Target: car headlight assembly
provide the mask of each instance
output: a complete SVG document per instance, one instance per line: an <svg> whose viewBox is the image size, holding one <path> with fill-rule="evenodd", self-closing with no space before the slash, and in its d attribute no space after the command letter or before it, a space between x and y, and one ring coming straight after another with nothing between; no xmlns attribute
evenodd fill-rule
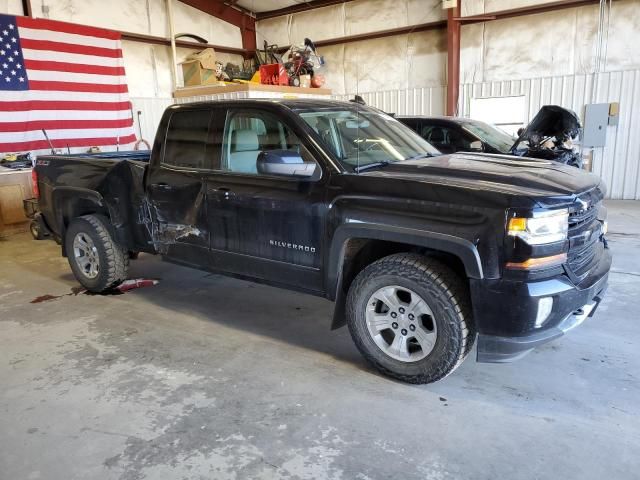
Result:
<svg viewBox="0 0 640 480"><path fill-rule="evenodd" d="M567 261L566 244L568 236L568 209L543 212L535 212L531 215L526 217L516 216L510 218L507 227L507 233L508 237L520 239L525 245L516 246L512 260L506 262L505 267L511 270L523 270L528 271L541 270L561 265Z"/></svg>
<svg viewBox="0 0 640 480"><path fill-rule="evenodd" d="M530 217L513 217L509 219L507 230L509 236L521 238L525 242L530 245L541 245L559 242L567 240L568 228L568 210L564 209L550 212L535 213Z"/></svg>

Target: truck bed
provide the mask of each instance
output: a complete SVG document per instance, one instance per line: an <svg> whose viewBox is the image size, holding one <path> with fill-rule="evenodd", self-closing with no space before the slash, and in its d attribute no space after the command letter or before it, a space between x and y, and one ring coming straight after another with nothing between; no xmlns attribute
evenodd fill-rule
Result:
<svg viewBox="0 0 640 480"><path fill-rule="evenodd" d="M104 212L110 216L118 233L131 232L135 244L148 244L145 228L141 228L140 214L144 211L144 177L151 155L151 151L124 151L90 154L42 155L37 157L35 169L39 191L39 207L48 228L59 241L64 233L66 216L82 214L83 209L91 210L97 204ZM79 211L65 211L72 208Z"/></svg>

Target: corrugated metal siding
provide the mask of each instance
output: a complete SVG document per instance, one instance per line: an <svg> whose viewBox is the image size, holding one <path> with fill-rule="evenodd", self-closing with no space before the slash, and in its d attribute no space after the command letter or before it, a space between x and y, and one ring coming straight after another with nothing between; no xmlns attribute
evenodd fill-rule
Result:
<svg viewBox="0 0 640 480"><path fill-rule="evenodd" d="M142 138L147 140L151 146L154 140L157 128L165 109L170 105L174 103L174 99L170 98L138 97L131 97L134 125L136 134L139 138L138 121L137 111L141 111L140 122L140 128L142 132Z"/></svg>
<svg viewBox="0 0 640 480"><path fill-rule="evenodd" d="M446 86L424 88L402 89L374 92L358 93L364 100L367 104L389 113L394 113L398 115L443 115L445 110L446 94ZM334 95L333 98L343 100L349 100L354 98L355 93L341 95Z"/></svg>
<svg viewBox="0 0 640 480"><path fill-rule="evenodd" d="M601 177L607 186L609 199L640 199L640 70L624 71L585 75L574 75L520 80L466 84L461 86L460 111L461 116L469 116L471 99L524 95L526 99L526 114L528 121L535 115L541 106L551 104L560 105L573 110L583 119L585 105L591 103L604 103L619 102L620 106L619 125L608 127L606 147L593 149L593 171Z"/></svg>
<svg viewBox="0 0 640 480"><path fill-rule="evenodd" d="M364 93L360 94L368 104L388 112L403 115L443 115L445 106L446 87L421 88ZM170 105L176 103L185 103L218 99L243 99L248 97L247 92L233 92L219 95L209 95L179 98L175 99L169 98L132 97L134 119L137 119L137 110L142 111L141 121L143 135L146 140L152 142L164 110ZM333 99L348 100L354 98L355 93L345 95L332 95ZM266 92L261 92L261 98L280 98L281 94ZM308 98L327 98L323 95L304 95Z"/></svg>

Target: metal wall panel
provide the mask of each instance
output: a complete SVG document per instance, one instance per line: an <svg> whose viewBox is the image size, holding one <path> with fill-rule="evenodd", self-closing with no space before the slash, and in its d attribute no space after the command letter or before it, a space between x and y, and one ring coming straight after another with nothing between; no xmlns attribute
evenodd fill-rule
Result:
<svg viewBox="0 0 640 480"><path fill-rule="evenodd" d="M393 113L399 115L443 115L445 111L446 93L446 86L391 90L374 92L358 93L364 100L368 104L389 113ZM349 100L355 97L355 93L340 95L334 95L333 98L343 100Z"/></svg>
<svg viewBox="0 0 640 480"><path fill-rule="evenodd" d="M552 104L560 105L573 110L584 120L585 105L592 103L604 103L619 102L620 108L619 125L607 127L606 147L593 149L593 171L603 179L607 187L609 199L640 199L640 70L628 70L596 74L549 77L521 80L462 84L459 108L461 116L469 116L471 99L525 95L527 108L526 117L529 121L543 105Z"/></svg>
<svg viewBox="0 0 640 480"><path fill-rule="evenodd" d="M138 120L137 112L141 110L140 123L140 128L142 132L142 137L152 145L154 140L157 128L165 109L175 101L171 98L131 97L135 134L139 139Z"/></svg>

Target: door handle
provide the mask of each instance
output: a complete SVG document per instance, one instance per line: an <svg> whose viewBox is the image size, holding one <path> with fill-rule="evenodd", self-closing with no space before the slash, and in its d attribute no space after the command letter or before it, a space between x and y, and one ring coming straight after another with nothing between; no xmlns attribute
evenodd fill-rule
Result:
<svg viewBox="0 0 640 480"><path fill-rule="evenodd" d="M235 196L235 193L231 191L231 189L227 187L218 187L220 188L216 188L209 190L209 193L211 193L223 198L224 199L229 199Z"/></svg>

